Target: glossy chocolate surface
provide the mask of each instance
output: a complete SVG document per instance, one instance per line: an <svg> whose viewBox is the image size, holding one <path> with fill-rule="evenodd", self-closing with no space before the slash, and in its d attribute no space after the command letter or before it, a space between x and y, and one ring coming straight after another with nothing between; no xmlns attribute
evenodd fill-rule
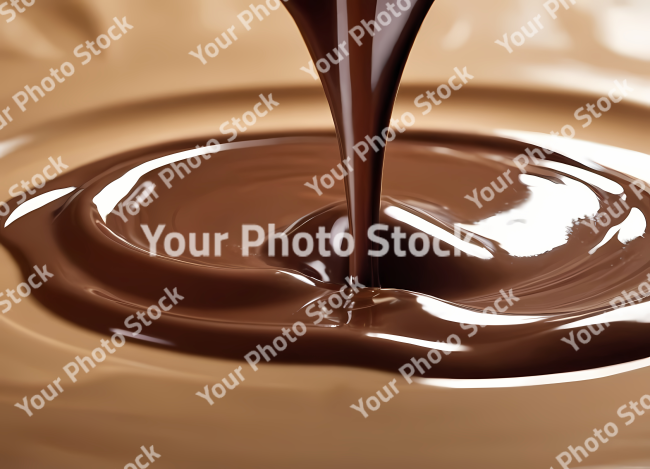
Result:
<svg viewBox="0 0 650 469"><path fill-rule="evenodd" d="M573 330L561 327L611 310L610 299L637 288L648 272L648 240L640 235L624 243L615 237L602 245L605 230L596 235L583 221L617 203L623 209L616 226L638 211L646 217L650 207L629 190L629 178L610 170L596 171L558 154L549 155L546 166L529 167L526 175L519 175L512 161L527 145L507 139L461 135L425 134L391 143L386 166L380 222L410 234L419 231L412 220L425 221L431 240L459 229L463 240L473 231L472 248L458 244L459 250L442 240L438 245L447 257L430 253L424 257L387 255L378 259L383 289L366 288L315 326L305 312L309 305L340 290L348 273L346 257L269 257L267 244L247 258L241 255L242 224L276 225L278 231L288 228L289 237L346 222L346 208L342 182L322 196L299 188L309 175L325 172L337 159L337 140L328 136L276 138L237 143L224 148L168 190L156 174L170 166L161 166L128 183L132 189L147 181L156 183L158 198L126 221L110 212L104 220L93 200L130 170L192 146L185 144L146 149L94 163L57 178L48 190L75 186L75 191L19 218L0 231L0 238L28 273L35 264L46 264L58 274L33 295L58 315L107 335L124 328L124 319L156 303L164 288L175 289L185 298L137 338L145 343L203 355L240 359L259 344L267 344L298 320L306 324L308 332L274 359L278 362L363 366L394 371L455 334L463 345L429 370L423 376L470 378L527 376L593 368L648 357L647 322L612 322L610 326L591 326L599 343L576 352L560 339ZM161 251L153 258L140 224L182 233L230 233L220 256L171 258ZM485 187L509 169L515 182L482 209L463 197L475 187ZM511 291L519 300L498 316L481 313L502 297L500 291ZM625 190L625 198L602 189L618 186ZM117 196L110 202L116 206L130 196ZM500 319L491 325L482 324L486 317ZM569 215L558 215L558 200ZM316 260L325 268L314 269Z"/></svg>

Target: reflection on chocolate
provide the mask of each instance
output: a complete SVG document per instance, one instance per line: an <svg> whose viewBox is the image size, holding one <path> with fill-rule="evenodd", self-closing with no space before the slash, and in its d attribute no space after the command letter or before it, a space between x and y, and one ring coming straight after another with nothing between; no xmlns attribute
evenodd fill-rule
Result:
<svg viewBox="0 0 650 469"><path fill-rule="evenodd" d="M645 232L649 204L632 193L627 176L555 154L521 174L513 162L527 145L504 138L441 134L414 135L391 143L385 172L382 131L388 127L399 80L415 36L434 0L403 1L399 12L382 15L382 1L291 1L286 5L301 30L316 64L324 56L332 63L321 74L338 133L338 150L333 136L278 137L228 144L211 157L178 153L194 146L189 142L147 149L93 163L57 178L46 192L58 197L40 208L15 210L0 237L27 273L34 264L48 264L58 275L33 294L56 313L76 323L106 334L121 331L126 318L156 303L165 287L185 298L138 338L151 344L204 355L240 359L259 344L269 344L286 327L300 321L307 323L307 334L275 358L274 362L354 365L393 371L436 348L436 366L421 369L422 377L491 378L527 376L582 370L650 356L645 318L630 310L627 322L593 317L612 309L609 302L623 290L637 289L649 270ZM250 256L242 256L242 225L276 226L292 239L299 233L335 232L355 234L352 256L270 256L268 242ZM142 225L188 235L229 233L219 254L204 257L151 255ZM407 236L417 235L432 248L419 257L393 248L383 258L368 255L381 244L369 242L368 228L377 223L385 224L384 241L395 227ZM337 165L337 153L352 169L342 184L321 197L303 189L304 181ZM577 323L589 327L598 345L576 352L571 344L562 340ZM596 230L583 223L616 204L619 209L611 228ZM349 275L367 287L357 292L344 284ZM335 65L327 54L344 46L345 53ZM369 147L364 160L353 152L360 141ZM384 28L371 34L367 21L377 19ZM351 43L349 31L357 28L361 44ZM169 188L160 174L177 175ZM344 296L346 301L330 300L334 294ZM316 322L320 308L328 313Z"/></svg>
<svg viewBox="0 0 650 469"><path fill-rule="evenodd" d="M391 255L378 259L384 289L366 289L317 325L305 313L309 305L340 291L348 260L339 257L269 258L264 247L250 257L241 256L241 225L274 223L279 230L292 226L288 235L330 227L346 215L342 183L320 198L312 191L295 191L310 174L322 174L338 160L334 137L286 137L229 144L168 189L157 174L169 166L158 159L194 146L188 143L137 152L94 163L59 177L47 191L74 186L74 192L20 217L0 231L0 241L10 249L27 274L35 263L50 265L58 274L34 293L37 299L66 319L106 334L122 328L125 318L157 302L164 288L176 289L185 299L147 329L148 343L187 352L236 359L279 335L281 328L302 320L309 331L273 362L356 365L394 371L414 357L424 357L428 349L456 334L463 345L423 374L432 377L473 378L524 376L588 369L649 356L646 323L614 322L577 353L560 338L570 336L564 326L611 309L609 302L623 290L635 290L650 271L648 240L639 233L623 242L615 238L598 248L608 229L596 233L582 222L623 198L628 206L611 226L622 226L638 211L646 218L650 207L630 190L628 179L610 170L596 171L557 154L550 155L544 166L529 167L526 177L520 177L512 161L527 145L502 138L428 134L392 142L387 159L380 222L409 232L424 231L430 238L449 239L458 249L443 240L438 246L450 256L398 257ZM166 256L151 257L141 224L182 233L229 233L220 257ZM514 183L481 209L463 196L486 186L510 169ZM148 181L156 184L156 199L125 220L114 212ZM480 312L502 297L500 290L517 298L498 302L507 312L494 316ZM454 227L462 227L461 234L476 233L467 245L454 238ZM134 168L142 170L138 178L123 177Z"/></svg>

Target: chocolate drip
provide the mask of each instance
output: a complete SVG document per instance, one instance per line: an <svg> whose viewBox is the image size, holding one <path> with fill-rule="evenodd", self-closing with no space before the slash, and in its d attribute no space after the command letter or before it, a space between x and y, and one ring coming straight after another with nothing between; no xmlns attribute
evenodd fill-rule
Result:
<svg viewBox="0 0 650 469"><path fill-rule="evenodd" d="M157 304L165 289L176 289L183 300L149 326L145 335L130 336L147 344L186 352L240 360L259 345L270 344L284 329L300 321L306 324L306 333L275 357L273 362L353 365L396 371L405 364L418 364L424 377L469 378L517 377L584 370L649 357L648 319L625 307L606 317L614 297L647 286L649 241L643 237L650 207L629 184L629 177L595 164L588 166L554 153L541 164L531 164L524 175L515 169L515 158L531 148L522 143L503 138L429 133L391 143L384 173L384 146L398 84L411 46L433 0L401 0L396 10L383 16L379 0L291 0L287 4L321 73L337 131L338 144L332 136L276 138L237 143L201 163L201 169L176 180L169 190L160 181L159 171L173 171L159 159L195 146L194 141L144 149L90 164L56 178L33 197L61 188L72 188L68 194L24 214L0 229L0 241L13 253L27 278L35 265L49 265L56 275L32 294L54 312L75 323L106 334L124 330L126 318ZM242 253L242 225L253 224L285 231L291 243L301 233L348 231L354 235L353 255L271 256L270 239L249 257ZM153 232L161 225L187 239L214 239L213 233L230 233L219 255L191 256L189 248L175 257L160 251L153 257L142 224ZM382 243L371 243L367 228L379 222L388 228L381 241L390 243L392 229L427 240L433 248L419 254L394 248L381 258L368 255ZM344 182L319 196L303 187L304 182L335 167L339 156L351 169ZM156 198L126 217L116 213L134 200L136 187L157 187ZM596 214L607 211L611 228L595 229ZM349 274L367 287L358 291L344 284ZM475 204L466 197L480 189L485 204ZM313 316L314 306L328 312L318 322ZM368 147L362 159L354 149L361 142ZM329 301L340 292L347 302ZM585 347L587 335L599 344ZM18 206L16 198L8 203L14 211ZM139 169L139 178L124 177ZM380 21L381 32L370 21Z"/></svg>
<svg viewBox="0 0 650 469"><path fill-rule="evenodd" d="M367 251L376 247L369 240L367 234L370 226L378 223L385 149L381 132L389 126L395 98L405 64L420 27L434 0L403 0L399 7L381 0L292 0L284 4L292 15L306 43L315 65L323 58L331 69L325 73L318 69L330 106L338 136L341 159L348 160L353 170L345 177L350 232L354 237L355 251L349 260L349 272L367 286L380 287L377 259L368 256ZM369 147L365 162L354 154L354 145L364 141ZM328 56L341 59L337 65L328 60ZM353 29L358 39L360 46L348 32ZM387 12L379 18L380 12Z"/></svg>

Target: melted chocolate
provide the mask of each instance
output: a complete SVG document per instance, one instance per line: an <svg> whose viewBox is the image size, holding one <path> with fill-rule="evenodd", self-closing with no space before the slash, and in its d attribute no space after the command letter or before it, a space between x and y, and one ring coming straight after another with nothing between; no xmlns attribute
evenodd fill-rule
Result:
<svg viewBox="0 0 650 469"><path fill-rule="evenodd" d="M337 144L333 137L278 138L237 144L215 155L168 190L157 175L166 165L128 183L134 189L146 181L155 182L158 198L125 221L111 213L103 219L93 199L130 170L174 152L193 147L190 143L146 150L94 163L59 177L47 188L77 187L73 193L25 215L0 231L0 237L28 275L35 264L49 266L56 276L34 292L35 297L59 315L85 327L107 334L124 329L125 318L158 302L165 288L176 288L185 299L143 331L143 343L199 354L239 359L259 345L266 345L297 320L307 324L307 333L274 358L273 362L356 365L394 371L414 357L425 357L427 346L397 342L395 338L446 342L451 335L457 335L466 349L452 353L424 374L431 377L476 378L523 376L587 369L647 357L650 351L645 335L650 326L644 323L614 322L578 352L560 339L571 331L560 327L611 309L609 301L624 289L635 290L648 272L649 241L641 236L623 245L615 239L589 254L605 236L574 220L563 242L548 251L540 239L518 244L500 236L516 227L541 220L551 228L564 229L552 216L525 206L537 200L540 183L550 208L571 189L575 199L566 198L565 206L581 208L587 200L601 212L619 198L587 182L546 167L531 167L528 176L536 181L517 178L512 161L526 145L497 138L429 134L393 142L389 150L379 222L412 233L420 231L394 215L408 213L453 236L455 225L477 232L485 221L498 219L503 233L492 238L476 235L470 244L490 254L485 258L471 257L443 241L438 245L451 256L398 257L393 255L378 258L382 284L391 288L363 290L317 325L305 313L307 307L341 289L349 260L344 257L269 257L266 245L248 258L241 254L241 225L250 223L288 229L289 236L331 226L347 216L342 182L319 197L313 190L298 189L313 173L323 174L337 162ZM158 242L159 255L152 258L140 224L182 233L230 233L219 257L167 256ZM463 324L485 316L479 313L511 288L518 299L501 317L514 324L475 326L477 333ZM488 184L509 169L515 183L481 210L462 196ZM597 174L625 188L629 207L616 223L638 210L647 216L650 207L630 192L626 178L608 170ZM548 159L593 176L595 171L555 154ZM111 206L129 199L128 195L114 197ZM520 244L537 253L528 256ZM321 261L323 268L315 270L313 261Z"/></svg>
<svg viewBox="0 0 650 469"><path fill-rule="evenodd" d="M648 241L640 235L605 240L605 230L596 232L584 223L617 202L626 201L615 223L649 215L650 206L630 192L627 177L604 168L596 170L554 153L548 160L554 163L529 168L528 174L519 174L512 161L527 145L495 137L435 134L414 136L391 143L383 180L384 148L368 152L365 162L353 156L354 144L381 134L388 125L399 81L408 53L432 0L411 0L409 9L374 36L366 31L362 46L350 42L348 30L377 17L383 2L290 0L286 5L295 19L316 62L346 41L349 55L321 75L337 129L338 142L331 136L277 138L232 144L166 189L158 174L166 165L143 171L145 165L195 145L189 142L147 149L93 163L57 178L36 196L59 188L74 187L71 193L22 216L0 231L0 238L29 276L33 265L47 265L56 276L32 294L52 311L75 323L106 334L123 330L124 319L157 303L165 288L175 289L185 299L136 337L145 343L191 353L239 359L259 345L268 345L287 327L299 320L307 324L307 333L275 358L273 362L356 365L393 371L433 349L463 344L422 375L431 377L491 378L535 375L589 369L650 356L647 322L620 321L592 328L594 344L577 352L563 340L580 322L612 309L609 302L623 290L635 290L649 272ZM272 225L293 239L299 233L316 233L319 228L354 234L353 256L270 257L268 241L249 257L241 256L241 228L243 224ZM183 234L230 233L219 257L151 255L141 224ZM366 235L370 226L378 223L426 238L438 248L421 256L390 254L380 258L367 255L376 246ZM354 166L349 178L320 197L302 184L336 166L338 155ZM132 190L149 181L157 185L156 199L125 220L111 211L132 198ZM316 324L308 314L310 307L340 291L351 299ZM465 197L475 189L492 186L494 200L480 208ZM368 287L355 294L343 281L350 274ZM608 192L594 180L620 186L622 193ZM136 178L124 177L138 167L142 173ZM502 179L508 171L512 179L508 185Z"/></svg>
<svg viewBox="0 0 650 469"><path fill-rule="evenodd" d="M369 227L378 223L384 159L384 148L380 142L383 130L389 126L395 98L406 61L421 25L434 0L403 0L400 8L393 4L394 13L387 11L388 4L382 0L331 0L325 1L293 0L284 4L292 15L301 32L315 64L324 57L332 68L326 73L319 72L331 110L337 132L341 160L348 160L353 170L345 179L351 233L354 237L356 248L349 260L350 275L357 277L363 285L380 287L377 259L368 256L368 250L376 248L367 236ZM369 148L365 162L355 156L353 148L358 142L367 142L366 138L379 137ZM327 60L328 55L336 58L335 49L342 60L336 65ZM359 43L347 32L355 28ZM346 47L350 57L344 58Z"/></svg>

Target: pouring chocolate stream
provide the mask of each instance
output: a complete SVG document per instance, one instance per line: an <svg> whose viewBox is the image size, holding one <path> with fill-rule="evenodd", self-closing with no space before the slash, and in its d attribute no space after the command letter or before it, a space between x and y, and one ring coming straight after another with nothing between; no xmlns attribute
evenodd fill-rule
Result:
<svg viewBox="0 0 650 469"><path fill-rule="evenodd" d="M58 177L31 197L48 203L19 207L18 199L10 200L11 222L0 228L0 241L12 253L27 279L35 266L49 265L55 276L32 295L60 317L107 335L119 330L140 343L190 353L240 360L259 345L271 344L283 329L301 320L306 323L307 333L272 360L276 363L332 364L375 368L395 372L414 358L440 355L441 360L421 372L423 377L470 378L522 377L586 370L649 357L648 324L640 305L612 310L611 301L623 291L641 290L650 268L648 240L644 236L650 206L625 175L585 156L576 159L550 152L544 161L517 172L513 160L531 149L541 155L541 149L509 138L428 132L393 141L382 176L384 148L378 142L388 125L399 78L415 33L432 2L402 2L390 23L371 36L371 18L388 22L375 3L287 3L306 37L313 57L342 58L322 74L339 137L280 135L223 145L220 152L200 162L182 152L196 147L196 139L140 149L91 163ZM297 235L339 230L349 222L357 243L351 259L339 255L271 256L268 242L247 257L242 251L242 225L256 223L264 232L271 224L286 232L292 246ZM429 241L429 250L422 255L400 255L396 248L382 257L369 257L368 226L377 223ZM338 153L354 167L346 183L347 201L341 184L321 196L301 189L312 174L324 174L339 161ZM162 248L169 231L187 240L213 239L213 233L230 233L217 256L213 247L197 257L189 248L170 255ZM158 302L166 287L184 299L146 328L146 335L133 333L133 318ZM157 182L158 197L127 217L123 211L151 181ZM368 287L339 307L329 301L340 291L350 297L343 284L350 273ZM494 200L478 208L463 196L483 187L495 187ZM610 154L615 159L648 157L608 147L580 155ZM189 173L166 189L161 173L174 174L184 164ZM142 226L153 232L163 229L156 256ZM611 213L611 227L590 228L603 212ZM367 144L366 162L353 154L355 145ZM511 185L492 185L507 173ZM575 342L589 332L594 344ZM352 29L362 44L350 40ZM325 307L322 320L313 319Z"/></svg>
<svg viewBox="0 0 650 469"><path fill-rule="evenodd" d="M320 75L334 120L342 161L346 160L351 169L345 179L350 232L354 238L355 249L350 258L350 275L357 278L361 284L371 287L380 287L377 257L368 256L369 249L375 248L368 238L368 228L378 223L386 140L391 138L388 130L395 98L406 62L418 32L434 0L402 0L392 3L381 0L291 0L284 3L298 26ZM363 141L369 150L363 158L355 157L354 146Z"/></svg>

